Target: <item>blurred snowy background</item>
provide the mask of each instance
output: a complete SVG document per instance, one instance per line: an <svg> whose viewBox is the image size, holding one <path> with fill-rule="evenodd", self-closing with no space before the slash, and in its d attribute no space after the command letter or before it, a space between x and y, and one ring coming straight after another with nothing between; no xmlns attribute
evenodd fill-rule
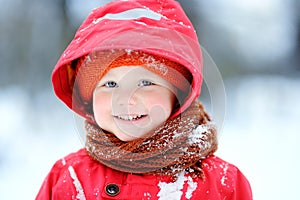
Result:
<svg viewBox="0 0 300 200"><path fill-rule="evenodd" d="M250 0L236 1L232 0L192 1L180 1L196 27L201 45L207 50L217 64L224 80L226 92L226 116L220 136L220 148L216 154L239 167L247 177L251 183L255 200L265 200L300 199L298 190L300 177L300 162L297 154L300 150L300 25L300 2L296 0ZM67 154L82 147L76 128L73 114L53 94L50 78L52 69L61 53L73 36L74 32L91 9L110 1L96 0L83 1L79 0L0 0L0 57L1 63L0 88L0 195L2 200L34 199L46 175L55 161ZM200 99L205 102L209 102L209 94L204 86Z"/></svg>

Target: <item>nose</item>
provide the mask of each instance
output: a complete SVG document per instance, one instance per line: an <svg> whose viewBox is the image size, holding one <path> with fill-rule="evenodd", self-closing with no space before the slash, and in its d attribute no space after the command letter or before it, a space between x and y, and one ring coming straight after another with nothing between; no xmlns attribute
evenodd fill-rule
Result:
<svg viewBox="0 0 300 200"><path fill-rule="evenodd" d="M138 99L136 91L134 89L126 88L118 88L114 94L113 93L113 97L114 105L119 105L124 106L129 105L136 105L138 101Z"/></svg>

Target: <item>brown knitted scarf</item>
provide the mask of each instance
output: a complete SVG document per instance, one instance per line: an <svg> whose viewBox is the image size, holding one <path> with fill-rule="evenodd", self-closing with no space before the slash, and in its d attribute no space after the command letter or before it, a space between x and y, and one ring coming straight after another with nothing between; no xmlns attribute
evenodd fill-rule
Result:
<svg viewBox="0 0 300 200"><path fill-rule="evenodd" d="M201 103L195 101L185 112L173 119L168 120L164 125L154 130L152 134L146 138L142 138L127 142L123 142L112 134L104 131L97 126L86 121L87 138L86 143L86 149L89 155L95 160L113 169L129 173L144 174L154 174L175 176L184 170L190 172L193 177L202 175L201 168L201 160L215 152L217 148L217 141L216 130L211 121L207 113L205 112Z"/></svg>

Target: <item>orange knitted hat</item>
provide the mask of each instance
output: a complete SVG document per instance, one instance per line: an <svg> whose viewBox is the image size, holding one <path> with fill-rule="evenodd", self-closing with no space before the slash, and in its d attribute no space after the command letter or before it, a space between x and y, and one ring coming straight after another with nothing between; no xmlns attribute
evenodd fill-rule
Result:
<svg viewBox="0 0 300 200"><path fill-rule="evenodd" d="M183 66L175 62L165 59L161 57L147 54L139 51L119 50L107 50L105 51L96 51L92 52L84 58L81 62L79 61L76 68L76 85L79 91L80 96L84 102L88 103L92 98L93 91L100 80L110 69L122 66L141 66L168 81L172 84L177 88L184 92L188 92L190 89L190 84L192 80L192 76L190 72Z"/></svg>

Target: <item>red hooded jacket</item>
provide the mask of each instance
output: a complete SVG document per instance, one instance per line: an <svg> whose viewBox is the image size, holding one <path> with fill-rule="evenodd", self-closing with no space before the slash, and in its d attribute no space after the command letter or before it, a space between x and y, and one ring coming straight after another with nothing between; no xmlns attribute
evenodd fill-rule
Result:
<svg viewBox="0 0 300 200"><path fill-rule="evenodd" d="M73 200L77 199L84 200L101 200L108 199L131 200L187 200L187 199L194 200L252 200L252 196L250 186L247 180L241 172L234 166L226 162L215 156L211 156L203 160L202 164L204 175L203 179L198 178L194 179L185 174L178 178L177 182L172 182L170 178L152 175L138 175L116 171L112 169L100 164L89 157L84 149L83 149L56 162L51 171L48 175L43 184L36 199L41 200ZM119 189L119 193L115 196L111 195Z"/></svg>
<svg viewBox="0 0 300 200"><path fill-rule="evenodd" d="M70 108L85 118L89 118L91 114L84 107L85 103L73 92L74 76L75 73L70 66L73 61L88 54L92 51L99 50L122 49L139 50L150 54L159 56L183 65L191 72L193 79L191 86L192 90L177 114L183 111L199 96L202 82L202 59L201 50L198 39L192 24L178 3L173 0L130 0L128 1L115 1L104 6L93 10L77 31L75 36L58 61L53 71L52 80L56 95Z"/></svg>
<svg viewBox="0 0 300 200"><path fill-rule="evenodd" d="M80 97L73 93L74 75L71 65L73 61L95 50L120 49L126 49L139 50L171 60L181 64L187 68L193 76L190 93L187 99L178 112L182 112L199 96L202 80L202 62L201 51L197 36L191 23L178 3L173 0L118 0L93 10L77 31L75 36L58 61L51 76L56 95L70 108L88 120L91 114L86 110ZM242 173L234 166L214 156L210 156L202 161L203 179L190 177L188 173L180 175L176 182L172 182L170 177L154 175L138 175L116 171L98 163L88 156L86 150L82 149L56 162L44 182L36 198L40 200L65 200L78 199L85 200L115 199L132 200L162 199L174 200L178 199L205 200L251 200L252 196L249 183Z"/></svg>

